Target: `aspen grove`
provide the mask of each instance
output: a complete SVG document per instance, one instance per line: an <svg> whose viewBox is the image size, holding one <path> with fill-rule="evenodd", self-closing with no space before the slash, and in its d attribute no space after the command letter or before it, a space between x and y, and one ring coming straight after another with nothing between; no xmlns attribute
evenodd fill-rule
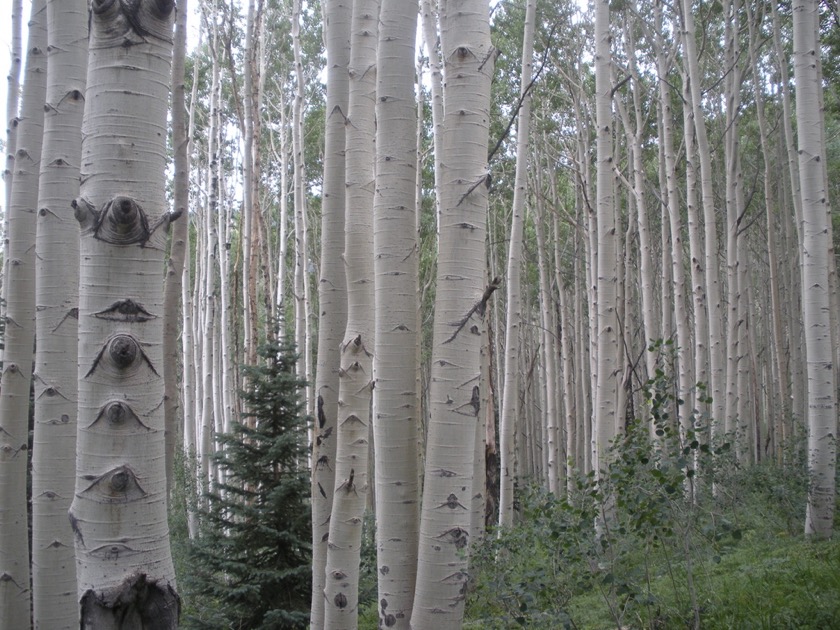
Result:
<svg viewBox="0 0 840 630"><path fill-rule="evenodd" d="M0 630L212 627L443 630L466 628L735 627L755 618L746 599L731 605L717 577L757 545L829 563L840 576L835 526L840 345L839 216L831 205L840 192L840 10L831 0L589 0L13 0L0 35L8 44L0 337ZM840 608L836 592L761 564L769 579L816 590L808 613L800 595L756 627L823 627Z"/></svg>

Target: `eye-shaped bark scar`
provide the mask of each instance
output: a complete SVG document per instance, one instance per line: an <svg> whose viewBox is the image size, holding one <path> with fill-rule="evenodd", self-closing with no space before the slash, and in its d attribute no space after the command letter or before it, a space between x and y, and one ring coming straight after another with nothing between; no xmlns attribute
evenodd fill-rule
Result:
<svg viewBox="0 0 840 630"><path fill-rule="evenodd" d="M128 466L120 466L99 476L85 476L84 478L93 482L79 494L91 497L94 501L105 503L129 503L146 497L147 493L139 484L134 472Z"/></svg>
<svg viewBox="0 0 840 630"><path fill-rule="evenodd" d="M118 195L109 201L105 202L98 211L92 203L81 197L73 200L72 205L75 216L80 225L82 236L92 234L95 239L114 245L127 245L138 244L143 248L157 229L161 227L166 231L170 223L181 216L182 210L164 213L151 227L145 211L137 201L130 197Z"/></svg>
<svg viewBox="0 0 840 630"><path fill-rule="evenodd" d="M463 549L467 546L469 539L469 532L457 526L436 537L437 538L454 544L457 549Z"/></svg>
<svg viewBox="0 0 840 630"><path fill-rule="evenodd" d="M94 238L114 245L126 245L147 242L151 235L148 219L142 206L130 197L118 196L105 204L98 216L94 230Z"/></svg>
<svg viewBox="0 0 840 630"><path fill-rule="evenodd" d="M121 333L113 336L104 344L84 378L88 378L100 366L113 375L123 377L123 378L133 376L142 365L146 364L155 376L160 376L136 339L128 334Z"/></svg>
<svg viewBox="0 0 840 630"><path fill-rule="evenodd" d="M131 299L125 299L115 302L106 309L93 313L93 316L97 318L111 321L132 322L147 322L158 317L151 313L141 304Z"/></svg>
<svg viewBox="0 0 840 630"><path fill-rule="evenodd" d="M121 542L114 543L103 545L91 550L89 554L106 560L116 560L120 557L130 556L138 553L138 551Z"/></svg>
<svg viewBox="0 0 840 630"><path fill-rule="evenodd" d="M90 428L98 424L106 426L111 430L127 433L144 433L154 430L142 422L129 405L121 401L110 401L102 406L95 419L86 428Z"/></svg>
<svg viewBox="0 0 840 630"><path fill-rule="evenodd" d="M171 41L171 35L167 28L169 15L171 14L175 4L173 0L155 0L151 2L145 2L141 0L93 0L91 4L92 15L100 21L106 37L117 39L125 39L120 45L127 46L143 42L145 37L150 36L167 41Z"/></svg>

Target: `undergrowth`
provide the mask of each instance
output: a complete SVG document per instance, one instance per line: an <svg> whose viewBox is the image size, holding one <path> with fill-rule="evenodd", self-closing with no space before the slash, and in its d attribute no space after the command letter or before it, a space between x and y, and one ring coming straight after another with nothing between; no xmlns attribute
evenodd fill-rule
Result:
<svg viewBox="0 0 840 630"><path fill-rule="evenodd" d="M741 467L735 461L730 437L709 442L709 421L691 417L691 430L677 431L670 413L683 403L670 394L661 372L648 386L648 417L632 424L611 450L610 465L599 481L593 474L574 479L566 496L559 498L533 485L521 494L521 517L516 527L488 536L484 545L473 551L471 588L468 598L466 628L497 630L509 628L557 629L784 628L840 629L840 544L835 541L805 541L803 533L807 478L801 447L790 450L784 469L771 462ZM700 388L700 403L708 402Z"/></svg>

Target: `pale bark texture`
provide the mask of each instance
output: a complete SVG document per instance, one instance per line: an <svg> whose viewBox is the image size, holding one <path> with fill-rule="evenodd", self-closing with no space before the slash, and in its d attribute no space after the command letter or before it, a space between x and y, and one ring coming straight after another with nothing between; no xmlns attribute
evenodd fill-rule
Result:
<svg viewBox="0 0 840 630"><path fill-rule="evenodd" d="M475 422L481 421L479 380L482 319L494 285L487 287L485 245L487 201L487 151L491 79L494 71L495 51L490 42L488 5L481 0L445 1L441 7L442 56L445 61L444 128L441 164L445 172L440 193L442 210L432 355L430 424L428 428L416 590L411 625L415 630L461 628L467 584L467 551L470 536Z"/></svg>
<svg viewBox="0 0 840 630"><path fill-rule="evenodd" d="M5 187L3 226L4 237L6 236L8 228L8 211L11 201L11 187L13 176L17 134L20 79L22 64L22 23L23 5L22 0L13 0L11 14L11 32L10 69L7 78L6 126L5 163L3 173L3 179ZM0 316L5 317L5 301L8 284L7 279L8 253L8 239L4 238L3 245L2 278L0 276L0 292L4 299L0 304ZM0 349L0 360L4 350Z"/></svg>
<svg viewBox="0 0 840 630"><path fill-rule="evenodd" d="M33 2L29 30L28 49L10 204L8 211L8 231L7 300L4 361L0 391L0 628L28 628L30 624L30 596L29 535L27 519L27 471L29 403L32 372L35 307L35 249L36 213L41 156L47 69L47 28L45 0Z"/></svg>
<svg viewBox="0 0 840 630"><path fill-rule="evenodd" d="M6 127L6 161L3 176L5 187L4 211L9 208L11 200L11 185L13 177L14 160L20 83L20 77L22 65L22 23L23 5L22 0L12 0L11 20L12 28L11 32L10 65L9 73L7 77Z"/></svg>
<svg viewBox="0 0 840 630"><path fill-rule="evenodd" d="M515 424L520 416L519 401L519 336L522 319L521 277L523 237L528 186L529 140L531 105L530 85L532 74L536 0L529 0L526 6L520 76L520 92L521 106L517 120L516 143L516 169L506 278L507 300L504 370L504 380L500 426L501 481L499 511L499 526L510 528L513 524L514 487L517 474L517 464L514 452Z"/></svg>
<svg viewBox="0 0 840 630"><path fill-rule="evenodd" d="M176 212L180 213L184 220L175 222L172 227L169 257L167 261L164 292L164 385L165 391L164 400L167 488L167 496L171 495L174 482L175 456L179 443L183 445L183 434L179 429L181 402L179 387L181 382L179 361L180 351L179 342L181 293L188 242L189 172L189 137L187 133L187 116L185 100L185 57L186 53L188 0L178 0L172 69L172 92L171 96L172 142L174 153L173 205Z"/></svg>
<svg viewBox="0 0 840 630"><path fill-rule="evenodd" d="M346 109L336 111L335 116L347 116L346 135L346 209L339 217L346 216L343 277L346 273L347 318L340 359L336 454L333 466L336 482L332 503L324 594L325 608L325 629L357 628L359 573L363 520L369 489L369 463L372 391L373 387L374 309L373 218L374 188L376 71L379 6L377 0L355 0L352 10L351 29L351 53L349 61L349 104ZM323 451L316 465L325 468L330 462Z"/></svg>
<svg viewBox="0 0 840 630"><path fill-rule="evenodd" d="M69 515L75 535L81 629L177 628L179 608L167 526L162 367L162 327L164 252L168 225L177 215L166 212L164 194L166 121L171 73L173 2L147 0L130 4L96 0L91 5L91 31L88 82L83 132L81 193L75 205L81 229L81 251L79 325L79 422L75 495Z"/></svg>
<svg viewBox="0 0 840 630"><path fill-rule="evenodd" d="M415 589L419 512L419 484L417 451L419 415L419 337L417 213L416 203L417 149L414 64L417 17L417 5L399 0L383 0L381 7L377 61L376 118L376 183L373 224L376 321L374 436L375 455L378 594L380 627L408 629Z"/></svg>
<svg viewBox="0 0 840 630"><path fill-rule="evenodd" d="M315 388L316 402L316 420L313 428L312 451L312 501L313 567L311 627L320 630L324 623L324 595L326 558L336 474L335 470L340 360L339 350L347 321L347 289L344 264L340 257L345 245L344 222L345 204L345 134L348 109L351 18L352 0L327 0L325 4L325 32L327 63L327 87L322 219L321 277L319 284L319 333ZM296 168L295 193L296 212L298 201L297 166ZM293 139L296 164L298 141Z"/></svg>
<svg viewBox="0 0 840 630"><path fill-rule="evenodd" d="M605 468L607 451L617 429L617 399L620 370L617 359L619 324L617 308L616 227L616 213L613 178L613 153L610 66L611 62L610 43L610 8L607 0L597 0L595 7L595 64L596 86L595 103L597 135L597 173L596 178L597 254L595 287L597 296L595 319L596 323L596 380L593 422L594 431L593 468L596 472Z"/></svg>
<svg viewBox="0 0 840 630"><path fill-rule="evenodd" d="M708 309L710 392L713 399L712 408L712 436L716 436L716 429L724 420L725 367L722 302L719 274L717 225L710 146L702 104L701 73L698 56L693 10L691 0L682 0L683 38L685 61L688 79L690 102L685 105L690 108L694 123L699 161L700 190L704 217L706 298Z"/></svg>
<svg viewBox="0 0 840 630"><path fill-rule="evenodd" d="M793 6L794 32L794 70L796 90L796 114L799 155L799 179L802 203L802 238L803 314L807 361L808 388L808 460L809 482L805 532L808 536L827 538L832 535L835 499L836 433L837 423L834 373L836 369L832 362L833 344L830 322L830 302L828 268L830 210L825 187L825 164L822 158L822 130L824 123L819 94L821 87L818 77L817 62L820 51L816 35L819 6L818 0L797 0Z"/></svg>
<svg viewBox="0 0 840 630"><path fill-rule="evenodd" d="M36 299L35 416L32 470L32 505L33 535L32 558L34 623L37 628L78 628L75 603L76 583L73 536L67 516L74 490L77 389L78 260L79 253L78 226L73 215L72 200L78 196L81 152L81 130L87 74L87 36L88 14L86 0L50 0L46 8L49 27L47 103L40 177L36 245Z"/></svg>

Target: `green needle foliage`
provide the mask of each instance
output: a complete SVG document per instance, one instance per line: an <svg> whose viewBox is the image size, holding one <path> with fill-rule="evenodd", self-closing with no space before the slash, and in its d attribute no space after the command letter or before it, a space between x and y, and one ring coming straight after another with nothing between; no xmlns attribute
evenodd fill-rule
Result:
<svg viewBox="0 0 840 630"><path fill-rule="evenodd" d="M295 374L296 355L290 346L274 342L263 345L258 352L263 364L243 367L248 389L240 393L246 409L242 421L234 423L231 432L217 436L220 446L214 458L223 481L216 481L206 497L206 507L200 513L201 523L200 536L191 546L189 567L185 578L186 596L193 598L190 608L199 612L186 623L192 627L278 630L304 628L308 625L311 571L309 487L306 453L306 418L299 392L304 384Z"/></svg>

